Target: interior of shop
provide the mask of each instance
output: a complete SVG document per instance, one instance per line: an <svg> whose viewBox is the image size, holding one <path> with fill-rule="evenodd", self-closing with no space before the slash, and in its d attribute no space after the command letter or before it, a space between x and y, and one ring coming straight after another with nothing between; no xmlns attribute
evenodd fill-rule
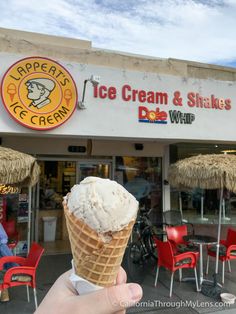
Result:
<svg viewBox="0 0 236 314"><path fill-rule="evenodd" d="M32 239L41 242L46 250L46 254L57 254L70 252L70 247L65 219L63 214L62 201L64 196L69 192L71 187L88 176L95 176L113 179L122 185L131 193L136 197L140 204L140 208L147 210L152 209L150 216L153 223L158 226L162 224L163 200L162 157L141 157L117 156L115 157L104 157L72 160L67 157L63 158L50 157L38 158L38 162L41 169L40 181L37 186L33 191L32 224ZM171 205L171 209L182 209L183 218L194 222L201 217L201 203L203 197L203 215L208 218L208 223L216 219L219 205L219 190L185 189L177 189L170 187ZM15 220L17 230L19 234L19 243L16 249L16 254L23 254L28 249L25 245L27 237L28 207L28 189L21 190L19 194L8 194L0 196L0 211L4 206L6 210L6 220ZM236 145L196 143L179 143L170 145L170 163L173 163L180 159L200 154L217 153L236 153ZM224 190L225 212L225 216L223 222L227 224L236 222L236 195Z"/></svg>
<svg viewBox="0 0 236 314"><path fill-rule="evenodd" d="M46 250L46 254L57 254L70 252L70 247L64 214L62 204L63 198L70 190L73 185L81 181L88 176L96 176L115 180L122 185L139 200L141 208L147 210L151 209L150 217L155 224L160 223L162 212L162 158L156 157L124 157L118 156L114 158L109 158L105 157L101 159L76 160L44 158L38 160L41 170L39 185L33 191L32 222L32 240L35 240L42 244ZM24 254L27 249L25 245L27 237L28 207L28 192L27 190L17 194L6 194L2 200L5 205L7 214L7 220L15 220L19 234L19 243L16 249L16 254Z"/></svg>

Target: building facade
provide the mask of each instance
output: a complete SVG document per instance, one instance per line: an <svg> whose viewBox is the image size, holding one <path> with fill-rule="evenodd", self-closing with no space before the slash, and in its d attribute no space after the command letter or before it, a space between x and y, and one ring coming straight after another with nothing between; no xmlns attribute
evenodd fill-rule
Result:
<svg viewBox="0 0 236 314"><path fill-rule="evenodd" d="M127 188L140 202L140 206L153 209L151 215L154 223L161 223L163 211L178 207L178 192L168 185L168 169L169 163L197 153L214 152L233 149L236 142L236 130L234 118L236 114L236 69L174 59L163 59L129 54L108 50L95 49L91 42L4 29L0 29L0 78L1 82L0 117L0 136L2 145L36 156L41 167L40 183L34 191L33 230L33 238L43 241L43 217L57 217L56 240L61 241L68 238L61 205L62 197L68 193L71 186L90 174L116 180ZM7 195L7 215L17 217L24 238L25 209L27 201L24 190L21 195ZM182 205L184 209L194 208L190 195L193 191L182 191ZM210 210L209 204L209 213L214 215L215 203ZM208 195L206 199L210 203L214 197Z"/></svg>

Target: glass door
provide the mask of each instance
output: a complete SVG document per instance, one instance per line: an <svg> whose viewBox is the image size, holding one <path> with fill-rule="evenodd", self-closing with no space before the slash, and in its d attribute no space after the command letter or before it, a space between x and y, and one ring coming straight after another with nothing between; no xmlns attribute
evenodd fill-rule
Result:
<svg viewBox="0 0 236 314"><path fill-rule="evenodd" d="M88 176L92 176L111 179L112 175L112 163L111 161L99 160L95 160L91 161L80 161L78 162L77 173L78 182L82 181L82 180Z"/></svg>

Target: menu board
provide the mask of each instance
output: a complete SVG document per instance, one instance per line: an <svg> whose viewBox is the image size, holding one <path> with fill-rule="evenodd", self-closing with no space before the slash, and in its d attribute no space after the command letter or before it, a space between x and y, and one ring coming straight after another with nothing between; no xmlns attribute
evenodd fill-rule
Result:
<svg viewBox="0 0 236 314"><path fill-rule="evenodd" d="M5 222L6 220L6 202L5 195L0 195L0 223Z"/></svg>
<svg viewBox="0 0 236 314"><path fill-rule="evenodd" d="M18 215L18 219L17 217L18 222L27 222L28 220L28 205L29 207L28 200L28 194L19 194L19 200Z"/></svg>

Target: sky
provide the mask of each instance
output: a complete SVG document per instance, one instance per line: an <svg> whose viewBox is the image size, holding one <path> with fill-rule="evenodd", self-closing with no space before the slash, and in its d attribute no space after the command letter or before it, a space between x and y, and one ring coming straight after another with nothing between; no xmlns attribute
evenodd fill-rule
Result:
<svg viewBox="0 0 236 314"><path fill-rule="evenodd" d="M103 0L0 0L0 27L81 39L92 41L92 46L96 48L107 49L162 58L174 58L236 67L236 0Z"/></svg>

